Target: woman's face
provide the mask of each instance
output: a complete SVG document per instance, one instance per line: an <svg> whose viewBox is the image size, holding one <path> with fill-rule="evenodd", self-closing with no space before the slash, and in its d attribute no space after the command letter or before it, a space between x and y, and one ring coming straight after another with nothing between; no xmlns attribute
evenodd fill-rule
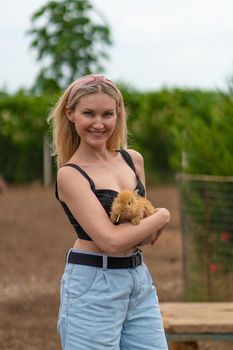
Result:
<svg viewBox="0 0 233 350"><path fill-rule="evenodd" d="M78 102L74 111L68 111L67 114L68 118L75 124L76 131L80 138L81 143L85 143L93 147L98 147L106 146L106 143L113 133L116 125L117 119L116 103L115 99L108 95L102 92L96 92L98 93L89 94L81 97Z"/></svg>

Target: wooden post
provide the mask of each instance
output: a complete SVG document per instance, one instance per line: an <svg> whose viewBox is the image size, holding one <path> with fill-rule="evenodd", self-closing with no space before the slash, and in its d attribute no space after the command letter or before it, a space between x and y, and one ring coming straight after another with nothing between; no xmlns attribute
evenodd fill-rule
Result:
<svg viewBox="0 0 233 350"><path fill-rule="evenodd" d="M173 342L169 344L169 349L172 350L198 350L198 346L197 342Z"/></svg>
<svg viewBox="0 0 233 350"><path fill-rule="evenodd" d="M209 198L209 191L208 187L209 183L205 181L204 186L204 207L205 219L204 223L205 223L204 231L205 237L205 261L206 267L205 265L206 282L207 286L206 287L206 296L208 301L211 301L212 297L212 284L210 270L210 265L211 261L210 252L211 248L210 247L210 231L209 227L210 223L210 212L209 207L210 203Z"/></svg>
<svg viewBox="0 0 233 350"><path fill-rule="evenodd" d="M45 134L43 138L43 171L44 179L43 177L44 182L44 186L47 187L51 185L52 183L52 165L50 153L50 145L48 140L48 136Z"/></svg>

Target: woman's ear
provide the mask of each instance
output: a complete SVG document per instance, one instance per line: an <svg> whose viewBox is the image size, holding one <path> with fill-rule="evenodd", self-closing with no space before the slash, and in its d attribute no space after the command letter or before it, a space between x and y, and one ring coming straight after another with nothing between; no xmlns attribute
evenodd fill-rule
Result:
<svg viewBox="0 0 233 350"><path fill-rule="evenodd" d="M72 122L74 122L73 116L74 114L69 107L65 107L65 113L68 119Z"/></svg>

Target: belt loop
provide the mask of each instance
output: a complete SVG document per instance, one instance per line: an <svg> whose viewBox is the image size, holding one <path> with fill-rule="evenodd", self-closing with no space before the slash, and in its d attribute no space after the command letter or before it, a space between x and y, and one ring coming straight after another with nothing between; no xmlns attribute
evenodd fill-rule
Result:
<svg viewBox="0 0 233 350"><path fill-rule="evenodd" d="M139 253L141 257L141 264L143 264L143 254L141 249L139 249Z"/></svg>
<svg viewBox="0 0 233 350"><path fill-rule="evenodd" d="M66 263L68 263L68 261L69 255L72 250L72 248L70 248L67 253L66 256Z"/></svg>
<svg viewBox="0 0 233 350"><path fill-rule="evenodd" d="M103 258L103 265L102 266L103 270L107 270L108 268L108 256L104 255L102 256Z"/></svg>

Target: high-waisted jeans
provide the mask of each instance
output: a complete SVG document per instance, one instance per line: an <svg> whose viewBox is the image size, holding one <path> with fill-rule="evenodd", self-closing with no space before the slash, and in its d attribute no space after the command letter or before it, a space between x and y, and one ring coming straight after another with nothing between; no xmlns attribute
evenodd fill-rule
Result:
<svg viewBox="0 0 233 350"><path fill-rule="evenodd" d="M65 270L61 280L61 296L58 320L58 330L61 340L62 350L168 350L156 290L152 283L150 274L144 262L136 268L120 269L107 269L96 267L66 263ZM74 248L74 251L82 252Z"/></svg>

